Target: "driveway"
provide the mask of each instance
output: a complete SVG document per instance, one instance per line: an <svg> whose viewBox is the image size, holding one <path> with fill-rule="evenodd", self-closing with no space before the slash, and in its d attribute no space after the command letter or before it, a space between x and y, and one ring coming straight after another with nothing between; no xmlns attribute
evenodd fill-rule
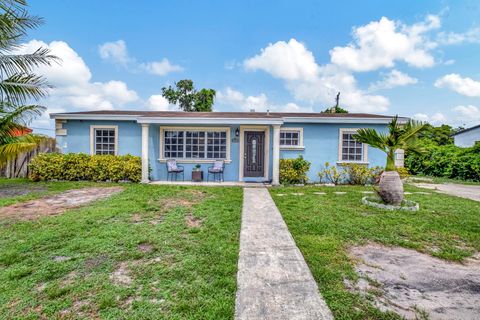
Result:
<svg viewBox="0 0 480 320"><path fill-rule="evenodd" d="M439 192L451 195L469 199L477 201L480 201L480 185L471 185L453 184L447 183L449 184L441 184L419 183L412 184L417 187L435 190Z"/></svg>

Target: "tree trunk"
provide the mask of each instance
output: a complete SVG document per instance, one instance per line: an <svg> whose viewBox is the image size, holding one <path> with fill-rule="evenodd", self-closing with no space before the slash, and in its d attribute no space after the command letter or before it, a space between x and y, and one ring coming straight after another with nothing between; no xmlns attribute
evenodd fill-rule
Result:
<svg viewBox="0 0 480 320"><path fill-rule="evenodd" d="M402 203L404 195L403 184L397 171L384 171L380 178L379 187L380 189L379 194L383 201L389 204L395 205L399 205Z"/></svg>
<svg viewBox="0 0 480 320"><path fill-rule="evenodd" d="M395 149L390 149L387 153L387 163L385 169L387 171L396 171L395 162Z"/></svg>

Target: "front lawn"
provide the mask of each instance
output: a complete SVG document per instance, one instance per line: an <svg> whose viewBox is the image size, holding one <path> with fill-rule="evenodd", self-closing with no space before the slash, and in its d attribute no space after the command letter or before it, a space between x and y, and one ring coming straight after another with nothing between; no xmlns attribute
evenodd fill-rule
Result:
<svg viewBox="0 0 480 320"><path fill-rule="evenodd" d="M127 318L146 319L226 319L233 318L234 311L242 193L241 188L205 188L127 184L118 184L124 187L124 191L105 200L100 200L84 207L68 211L62 214L31 221L10 221L0 224L0 318L100 318L123 319ZM45 183L46 190L4 201L2 205L38 197L45 193L97 184L69 183ZM28 185L25 181L9 182Z"/></svg>
<svg viewBox="0 0 480 320"><path fill-rule="evenodd" d="M421 209L417 212L382 211L362 205L360 201L364 191L372 191L369 187L342 186L338 187L284 187L271 189L272 196L283 216L299 248L302 252L317 282L321 291L336 319L396 319L400 317L392 313L384 313L375 308L365 297L346 289L344 279L355 281L358 278L353 268L353 261L346 255L350 246L371 242L399 246L415 249L445 259L459 261L480 250L480 203L473 201L437 193L433 191L407 186L406 192L426 192L431 194L408 194L407 199L419 202ZM325 191L325 195L313 193ZM347 192L344 194L337 194L333 192Z"/></svg>

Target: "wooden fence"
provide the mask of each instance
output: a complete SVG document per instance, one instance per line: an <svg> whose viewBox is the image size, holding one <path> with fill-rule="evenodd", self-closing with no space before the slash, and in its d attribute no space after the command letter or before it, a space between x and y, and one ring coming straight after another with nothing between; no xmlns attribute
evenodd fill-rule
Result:
<svg viewBox="0 0 480 320"><path fill-rule="evenodd" d="M56 142L54 138L49 138L49 139L39 144L36 149L32 150L32 151L21 154L15 159L8 161L7 164L0 168L0 175L9 178L24 178L28 177L28 164L30 160L40 153L50 153L56 151Z"/></svg>

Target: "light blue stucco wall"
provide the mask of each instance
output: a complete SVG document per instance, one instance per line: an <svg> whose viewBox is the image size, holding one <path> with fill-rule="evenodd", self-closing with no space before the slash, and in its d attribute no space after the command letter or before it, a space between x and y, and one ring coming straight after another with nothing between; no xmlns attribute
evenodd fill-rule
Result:
<svg viewBox="0 0 480 320"><path fill-rule="evenodd" d="M295 158L301 154L305 160L311 162L311 167L308 176L310 182L319 181L318 172L324 168L324 164L328 162L332 165L336 165L338 159L339 133L341 128L372 128L381 131L386 131L386 125L347 124L317 124L295 123L287 123L281 127L303 128L304 150L280 150L280 158ZM369 166L384 166L386 161L386 155L380 150L368 147L367 155Z"/></svg>
<svg viewBox="0 0 480 320"><path fill-rule="evenodd" d="M304 132L303 136L305 150L280 150L280 158L296 158L299 154L312 163L308 176L310 181L318 181L317 173L322 169L325 162L336 164L338 157L339 128L356 128L369 127L382 131L386 131L386 125L342 124L320 124L288 123L282 127L302 127ZM67 136L57 136L57 144L63 153L74 152L90 153L90 125L118 125L118 154L129 154L141 156L141 125L134 121L119 121L67 120L62 127L67 130ZM159 147L160 125L149 125L149 162L151 169L150 180L166 180L167 175L165 163L159 161L160 152ZM239 138L235 137L235 132L239 125L219 125L219 127L230 127L230 156L231 162L226 164L225 171L225 181L239 181L239 167L240 147ZM385 156L381 151L368 147L368 158L369 166L383 166L385 162ZM273 159L273 128L270 126L269 161L269 176L271 180L273 169L272 165ZM196 163L181 163L185 169L185 180L191 180L191 172ZM202 163L201 167L205 174L210 163ZM244 181L262 181L264 178L245 178Z"/></svg>
<svg viewBox="0 0 480 320"><path fill-rule="evenodd" d="M480 141L480 127L478 127L458 134L454 136L454 142L456 146L463 147L471 147L475 145L475 142Z"/></svg>

